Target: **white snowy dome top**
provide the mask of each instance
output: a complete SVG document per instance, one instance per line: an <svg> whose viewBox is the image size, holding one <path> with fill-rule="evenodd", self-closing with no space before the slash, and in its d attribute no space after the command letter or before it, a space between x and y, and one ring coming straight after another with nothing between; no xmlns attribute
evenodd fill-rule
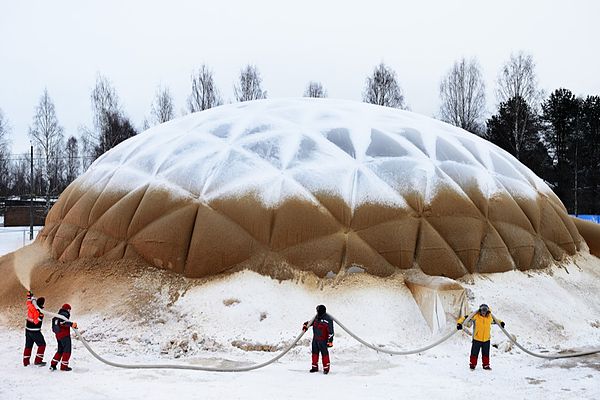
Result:
<svg viewBox="0 0 600 400"><path fill-rule="evenodd" d="M419 192L426 203L443 187L465 194L475 186L485 198L490 198L501 191L515 197L535 198L538 192L552 193L546 184L507 152L473 134L439 121L410 112L362 103L340 100L300 98L256 101L232 104L189 115L152 128L124 142L100 158L91 166L82 183L91 185L109 178L110 186L128 190L149 183L181 188L183 194L208 202L217 197L235 197L254 194L267 206L275 206L285 199L292 197L315 202L314 193L326 194L342 198L351 209L365 203L376 203L409 209L403 194Z"/></svg>

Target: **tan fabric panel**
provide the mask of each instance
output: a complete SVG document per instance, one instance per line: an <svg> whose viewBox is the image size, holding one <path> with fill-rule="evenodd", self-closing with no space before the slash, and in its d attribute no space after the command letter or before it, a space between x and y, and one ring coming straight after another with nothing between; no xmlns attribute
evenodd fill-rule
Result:
<svg viewBox="0 0 600 400"><path fill-rule="evenodd" d="M270 245L273 250L278 251L321 237L328 236L337 232L343 232L343 227L325 208L308 202L296 199L291 199L285 201L275 210ZM261 207L257 203L256 207Z"/></svg>
<svg viewBox="0 0 600 400"><path fill-rule="evenodd" d="M534 254L535 235L519 226L504 222L494 221L492 224L506 245L509 251L517 269L522 270L531 268Z"/></svg>
<svg viewBox="0 0 600 400"><path fill-rule="evenodd" d="M93 228L115 238L126 240L128 236L128 230L133 217L141 202L148 186L144 186L121 197L115 197L115 203L104 210L103 214L97 216L96 221Z"/></svg>
<svg viewBox="0 0 600 400"><path fill-rule="evenodd" d="M67 210L65 210L67 202L63 201L56 207L53 206L49 211L45 221L45 226L61 220L65 214ZM70 185L62 192L61 197L68 198L75 189L76 185Z"/></svg>
<svg viewBox="0 0 600 400"><path fill-rule="evenodd" d="M304 199L288 199L276 207L266 207L254 196L213 200L209 206L187 195L176 195L161 186L141 187L130 193L110 194L101 181L99 187L82 192L75 185L56 203L51 220L60 215L60 210L68 210L62 218L48 222L38 239L50 245L55 258L67 261L80 257L129 258L141 257L157 266L193 277L217 274L236 267L250 268L279 276L269 269L292 268L314 271L319 277L352 265L359 265L374 275L387 276L399 269L418 267L428 274L456 278L470 272L499 272L514 269L544 268L553 260L574 253L582 240L574 224L549 198L541 197L537 201L500 196L490 199L486 206L478 191L471 191L468 198L461 192L440 190L429 204L419 204L423 199L416 194L411 200L418 210L375 204L363 204L357 207L352 217L350 208L341 199L320 195L323 206Z"/></svg>
<svg viewBox="0 0 600 400"><path fill-rule="evenodd" d="M553 206L556 213L560 218L565 227L568 231L574 244L574 248L570 243L566 246L562 246L565 251L570 255L576 254L576 251L580 250L581 243L583 239L579 233L571 217L567 214L561 211L561 208L551 203Z"/></svg>
<svg viewBox="0 0 600 400"><path fill-rule="evenodd" d="M388 276L392 274L396 271L396 268L392 265L381 255L355 233L352 232L347 235L345 262L345 266L360 265L369 273L378 276Z"/></svg>
<svg viewBox="0 0 600 400"><path fill-rule="evenodd" d="M575 254L576 248L571 235L553 206L553 205L548 202L542 202L541 209L541 216L540 233L543 238L545 243L555 260L561 260L568 254Z"/></svg>
<svg viewBox="0 0 600 400"><path fill-rule="evenodd" d="M542 269L548 267L555 261L552 255L542 237L536 236L534 239L534 256L529 268L534 269Z"/></svg>
<svg viewBox="0 0 600 400"><path fill-rule="evenodd" d="M447 216L441 216L437 217L431 217L425 218L430 225L444 240L459 258L466 269L471 273L475 270L479 256L481 244L485 235L486 229L485 223L482 219L473 217Z"/></svg>
<svg viewBox="0 0 600 400"><path fill-rule="evenodd" d="M467 313L468 302L465 290L459 283L451 279L437 276L429 276L418 270L410 270L405 275L405 283L411 292L423 316L434 333L443 331L446 327L449 321L454 321L459 317Z"/></svg>
<svg viewBox="0 0 600 400"><path fill-rule="evenodd" d="M231 220L223 216L207 206L201 204L198 208L184 271L185 275L189 277L200 277L218 274L250 258L259 245L254 238L237 224Z"/></svg>
<svg viewBox="0 0 600 400"><path fill-rule="evenodd" d="M387 260L389 264L401 269L408 269L413 267L414 257L416 246L416 241L420 224L419 219L411 217L404 217L404 218L384 223L356 232L361 239L365 242L373 249Z"/></svg>
<svg viewBox="0 0 600 400"><path fill-rule="evenodd" d="M541 218L540 210L540 206L539 201L546 201L542 199L535 200L526 198L520 198L516 197L518 198L513 198L514 200L526 216L535 232L539 232L540 228Z"/></svg>
<svg viewBox="0 0 600 400"><path fill-rule="evenodd" d="M497 195L489 200L488 213L488 218L495 226L495 222L499 222L512 225L530 233L531 235L535 234L535 230L526 214L512 197L507 194L502 195Z"/></svg>
<svg viewBox="0 0 600 400"><path fill-rule="evenodd" d="M74 241L77 236L81 231L85 231L86 229L74 224L64 222L60 224L52 241L51 250L52 255L55 259L59 259L67 248ZM78 258L79 254L79 247L76 251Z"/></svg>
<svg viewBox="0 0 600 400"><path fill-rule="evenodd" d="M127 233L127 237L131 238L147 226L147 225L172 211L183 207L193 201L191 197L182 197L170 192L161 186L151 185L146 190L141 201L137 207L128 229Z"/></svg>
<svg viewBox="0 0 600 400"><path fill-rule="evenodd" d="M591 254L595 255L596 257L600 257L600 225L589 221L585 221L581 219L575 217L571 217L574 224L581 235L587 244L589 248Z"/></svg>
<svg viewBox="0 0 600 400"><path fill-rule="evenodd" d="M297 267L302 270L313 271L318 277L323 277L329 272L338 273L340 269L345 243L345 236L342 232L324 237L321 237L311 241L302 243L284 250L281 253L288 263Z"/></svg>
<svg viewBox="0 0 600 400"><path fill-rule="evenodd" d="M481 245L481 249L478 261L476 267L472 272L478 273L481 272L503 272L511 270L515 268L515 264L506 244L495 228L488 222L487 227L487 231Z"/></svg>
<svg viewBox="0 0 600 400"><path fill-rule="evenodd" d="M314 195L320 203L330 212L339 223L345 227L349 227L351 223L352 219L352 211L350 207L343 201L343 199L326 194L320 194L318 193Z"/></svg>
<svg viewBox="0 0 600 400"><path fill-rule="evenodd" d="M443 276L452 278L456 278L464 275L469 272L462 264L460 260L450 246L426 220L422 218L420 228L420 235L418 240L417 255L417 263L424 272L429 275Z"/></svg>
<svg viewBox="0 0 600 400"><path fill-rule="evenodd" d="M89 223L88 223L91 210L99 196L101 192L93 190L86 191L88 192L83 192L81 196L73 205L66 214L61 222L85 228L89 228Z"/></svg>
<svg viewBox="0 0 600 400"><path fill-rule="evenodd" d="M362 204L356 208L349 228L354 231L358 231L383 223L393 220L398 220L414 214L413 210L401 208L395 208L387 205L373 204Z"/></svg>
<svg viewBox="0 0 600 400"><path fill-rule="evenodd" d="M73 261L79 258L80 254L81 244L88 230L80 229L79 228L79 232L75 238L61 254L58 259L61 261Z"/></svg>
<svg viewBox="0 0 600 400"><path fill-rule="evenodd" d="M168 269L179 273L183 273L188 251L188 246L194 225L198 204L191 203L159 217L143 228L133 237L129 240L129 244L135 248L137 252L147 260L158 267ZM112 246L109 250L116 246Z"/></svg>
<svg viewBox="0 0 600 400"><path fill-rule="evenodd" d="M95 229L88 229L81 242L80 248L79 257L101 257L118 245L121 241Z"/></svg>
<svg viewBox="0 0 600 400"><path fill-rule="evenodd" d="M238 224L254 238L263 244L268 246L271 236L271 231L274 215L274 209L262 207L256 207L259 202L254 196L245 196L238 198L219 198L210 202L209 206L224 215Z"/></svg>

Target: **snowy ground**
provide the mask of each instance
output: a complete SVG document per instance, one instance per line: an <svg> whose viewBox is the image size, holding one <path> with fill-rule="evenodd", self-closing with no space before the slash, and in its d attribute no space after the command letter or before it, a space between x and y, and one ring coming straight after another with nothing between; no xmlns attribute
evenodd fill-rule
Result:
<svg viewBox="0 0 600 400"><path fill-rule="evenodd" d="M3 227L3 217L2 215L0 222L0 256L18 249L32 242L29 239L29 227ZM41 229L41 227L34 227L34 239Z"/></svg>
<svg viewBox="0 0 600 400"><path fill-rule="evenodd" d="M0 399L31 399L32 384L47 398L70 396L88 399L140 399L177 398L228 399L303 398L314 395L335 398L374 398L383 399L414 398L445 399L499 396L504 399L600 399L600 356L578 359L548 361L530 357L512 348L497 328L493 328L492 371L469 370L467 364L470 339L461 333L433 350L414 356L387 356L367 350L338 328L332 355L332 371L329 375L309 374L310 354L308 338L278 363L257 371L241 373L216 373L163 370L125 370L108 367L92 358L78 342L74 341L73 373L50 372L45 368L21 367L23 331L9 323L9 318L0 311L0 346L6 354L0 377ZM316 304L325 303L329 311L368 341L403 348L414 348L432 339L429 329L401 279L383 280L355 273L341 282L325 283L314 280L280 282L251 272L243 272L200 284L175 286L174 282L146 282L143 275L131 277L131 292L155 291L141 312L145 319L125 314L118 306L98 312L77 313L84 303L75 296L69 300L74 304L73 316L98 352L115 361L151 363L155 362L212 365L245 365L270 359L276 352L243 351L237 347L247 346L280 347L296 335L302 322L311 317ZM544 272L492 274L466 279L462 282L471 292L471 306L486 301L523 344L535 350L547 349L552 352L571 348L600 346L600 259L579 256L573 263ZM55 342L46 322L44 332L48 342L47 361L53 353ZM0 243L0 254L11 249L3 239ZM54 310L59 299L48 299L48 308ZM116 287L104 296L122 296Z"/></svg>

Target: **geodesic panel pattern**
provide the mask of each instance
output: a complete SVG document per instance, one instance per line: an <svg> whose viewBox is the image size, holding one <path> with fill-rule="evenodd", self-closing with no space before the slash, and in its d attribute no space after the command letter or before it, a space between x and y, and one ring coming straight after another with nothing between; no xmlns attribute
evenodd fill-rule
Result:
<svg viewBox="0 0 600 400"><path fill-rule="evenodd" d="M466 131L414 113L355 102L324 99L285 99L254 101L223 106L190 115L153 128L118 145L96 161L87 172L70 185L52 209L39 238L50 246L56 259L71 260L81 257L103 257L111 259L140 256L157 266L193 277L212 275L236 268L251 268L269 273L285 266L312 271L321 276L357 264L376 275L389 275L400 269L419 267L427 274L456 277L475 272L492 272L543 267L578 250L582 240L561 202L541 179L505 151Z"/></svg>

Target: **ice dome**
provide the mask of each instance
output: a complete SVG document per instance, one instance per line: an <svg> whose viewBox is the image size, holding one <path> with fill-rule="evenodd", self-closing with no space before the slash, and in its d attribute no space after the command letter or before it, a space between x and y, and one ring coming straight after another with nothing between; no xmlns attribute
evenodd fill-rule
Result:
<svg viewBox="0 0 600 400"><path fill-rule="evenodd" d="M356 265L375 275L387 276L401 269L419 268L427 274L457 278L469 273L541 268L578 251L583 241L561 202L540 178L505 151L472 134L439 121L407 111L348 101L306 98L253 101L222 106L186 116L155 127L118 145L94 162L92 166L66 189L49 213L39 239L49 245L55 258L66 261L82 257L102 257L108 259L141 257L152 264L194 278L245 268L271 273L290 268L315 272L319 277Z"/></svg>

